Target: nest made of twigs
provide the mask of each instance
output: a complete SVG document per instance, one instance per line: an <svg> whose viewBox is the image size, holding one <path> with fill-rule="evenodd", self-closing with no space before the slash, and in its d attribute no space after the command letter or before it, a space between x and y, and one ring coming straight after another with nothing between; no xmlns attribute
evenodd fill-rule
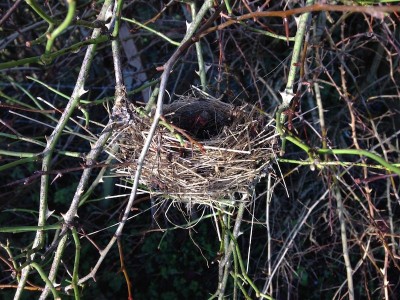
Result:
<svg viewBox="0 0 400 300"><path fill-rule="evenodd" d="M267 122L265 115L252 105L243 105L239 107L224 103L214 98L202 99L187 96L181 98L169 105L165 105L163 121L152 138L150 147L143 165L140 183L147 187L152 195L161 195L165 197L199 203L206 201L231 198L234 192L247 193L249 188L255 185L264 174L271 171L268 167L273 156L273 138L274 130ZM119 169L120 173L133 175L137 167L137 160L148 136L152 121L152 117L143 117L134 112L136 108L131 106L133 122L128 126L120 129L118 133L118 141L120 148L118 158L124 163L130 162L129 166Z"/></svg>

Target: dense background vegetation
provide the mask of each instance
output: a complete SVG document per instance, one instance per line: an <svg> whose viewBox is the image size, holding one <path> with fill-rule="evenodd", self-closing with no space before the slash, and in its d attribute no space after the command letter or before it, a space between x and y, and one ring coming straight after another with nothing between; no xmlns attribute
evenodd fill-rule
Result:
<svg viewBox="0 0 400 300"><path fill-rule="evenodd" d="M363 1L315 5L314 1L124 1L69 1L3 1L0 5L0 234L1 298L28 299L58 295L62 298L131 299L207 299L213 295L220 299L271 298L278 299L395 299L399 293L399 215L400 51L399 6L390 1L374 1L374 7ZM129 207L133 181L115 173L122 164L113 158L112 122L117 119L126 89L128 100L140 104L156 97L161 77L170 71L164 66L168 61L176 63L168 79L160 83L165 102L169 102L197 87L228 103L248 103L255 106L271 120L276 119L277 153L266 176L254 187L249 201L221 208L215 202L192 207L147 195L145 185ZM122 220L125 208L133 218ZM113 241L121 219L124 226ZM224 273L229 278L222 289Z"/></svg>

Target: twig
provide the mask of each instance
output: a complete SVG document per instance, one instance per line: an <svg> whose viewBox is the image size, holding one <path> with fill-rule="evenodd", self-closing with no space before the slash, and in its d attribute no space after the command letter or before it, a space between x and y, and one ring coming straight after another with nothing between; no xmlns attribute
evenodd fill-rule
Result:
<svg viewBox="0 0 400 300"><path fill-rule="evenodd" d="M62 33L72 22L75 14L76 6L76 1L74 0L67 0L68 8L68 10L67 15L62 23L52 32L47 33L47 36L48 40L46 45L45 52L46 54L50 53L54 42L56 37Z"/></svg>
<svg viewBox="0 0 400 300"><path fill-rule="evenodd" d="M277 131L280 135L284 135L286 139L302 149L308 154L311 162L315 162L316 165L318 165L318 157L315 157L314 154L318 154L322 155L329 154L334 154L341 155L339 154L350 155L356 155L365 156L369 158L374 160L388 170L400 176L400 168L395 165L388 162L379 156L366 150L360 149L313 149L304 143L290 132L285 132L280 121L281 113L278 109L276 116L276 125Z"/></svg>
<svg viewBox="0 0 400 300"><path fill-rule="evenodd" d="M37 63L41 63L41 64L50 62L56 58L62 55L68 54L79 49L84 46L89 45L95 45L106 42L110 39L109 35L102 35L98 34L95 38L93 36L91 39L79 42L69 47L53 52L45 54L38 56L25 58L18 60L11 60L0 64L0 70L11 68L27 64Z"/></svg>
<svg viewBox="0 0 400 300"><path fill-rule="evenodd" d="M300 230L303 226L311 213L320 202L325 199L326 196L329 192L329 190L326 190L323 195L320 196L320 197L311 207L307 208L307 213L305 213L301 220L290 233L288 238L285 243L282 247L277 260L271 273L266 282L262 291L263 294L266 294L268 289L269 289L275 274L278 270L287 253L291 247L293 243L294 240L300 231Z"/></svg>
<svg viewBox="0 0 400 300"><path fill-rule="evenodd" d="M201 86L202 91L206 91L207 87L206 72L207 71L204 63L204 59L201 44L200 40L195 43L197 57L199 69L198 74L200 78ZM192 19L196 19L196 2L191 0L190 4Z"/></svg>
<svg viewBox="0 0 400 300"><path fill-rule="evenodd" d="M149 31L162 38L171 44L175 46L179 46L180 44L180 43L173 40L168 37L162 33L151 28L143 24L132 18L128 18L122 17L121 19L127 22L132 23Z"/></svg>
<svg viewBox="0 0 400 300"><path fill-rule="evenodd" d="M130 280L129 275L124 262L123 248L121 243L120 239L117 239L117 242L120 260L121 270L124 275L125 280L127 285L128 295L128 300L133 300L132 291L132 284Z"/></svg>
<svg viewBox="0 0 400 300"><path fill-rule="evenodd" d="M354 292L353 275L352 277L353 271L350 260L348 248L348 242L346 230L346 224L344 216L344 208L341 194L339 189L337 185L333 186L335 196L337 203L337 209L338 217L340 224L341 237L343 254L344 259L345 263L347 278L347 283L349 295L349 300L354 300Z"/></svg>
<svg viewBox="0 0 400 300"><path fill-rule="evenodd" d="M267 232L267 275L269 278L272 274L272 249L271 220L271 212L270 214L271 208L272 195L271 182L271 174L269 174L268 177L268 182L266 200L266 209L265 213L266 215L266 219L265 223ZM268 293L272 295L273 291L273 287L271 284L269 289L264 289L264 293L270 292Z"/></svg>
<svg viewBox="0 0 400 300"><path fill-rule="evenodd" d="M250 19L266 17L277 17L286 18L289 16L307 13L324 11L329 12L353 12L364 13L369 14L376 17L383 17L384 13L400 12L400 6L396 5L390 6L360 6L338 5L315 4L313 5L307 6L299 8L291 9L284 11L283 10L277 11L264 11L254 12L239 16L227 21L219 25L210 28L203 32L202 35L207 35L208 33L223 29L227 27L242 21Z"/></svg>
<svg viewBox="0 0 400 300"><path fill-rule="evenodd" d="M288 109L291 102L294 97L294 83L296 75L298 69L298 65L300 57L301 50L304 38L306 26L310 13L306 12L300 16L298 23L298 27L295 38L295 42L294 44L287 83L285 89L281 94L282 98L282 103L279 107L276 114L276 122L277 132L280 134L282 142L281 149L281 155L283 155L285 151L286 143L286 136L279 130L285 122L286 116L282 113ZM307 0L306 7L310 7L310 5L314 3L314 0Z"/></svg>
<svg viewBox="0 0 400 300"><path fill-rule="evenodd" d="M11 6L13 7L9 8L2 18L0 20L0 26L6 21L13 12L18 6L22 0L18 0Z"/></svg>
<svg viewBox="0 0 400 300"><path fill-rule="evenodd" d="M57 22L54 20L42 10L35 0L26 0L27 4L44 20L51 26L55 26L53 25Z"/></svg>
<svg viewBox="0 0 400 300"><path fill-rule="evenodd" d="M231 238L229 242L229 232L226 232L225 241L225 253L223 257L220 262L220 274L219 278L218 289L215 295L219 297L217 298L220 300L224 299L225 291L226 286L230 271L231 261L231 256L234 250L235 244ZM243 198L238 207L235 224L233 230L232 235L235 239L238 237L246 203L245 199L249 196L245 194ZM225 229L229 231L229 227ZM223 270L222 275L221 270Z"/></svg>
<svg viewBox="0 0 400 300"><path fill-rule="evenodd" d="M34 262L33 262L29 265L35 269L46 284L46 286L49 286L54 298L54 299L58 300L61 299L58 293L53 284L46 275L41 267L38 263Z"/></svg>
<svg viewBox="0 0 400 300"><path fill-rule="evenodd" d="M204 146L200 143L194 139L182 129L175 125L167 121L164 116L161 116L160 119L161 120L160 123L161 124L170 129L171 132L176 131L178 132L185 137L186 137L191 144L195 144L203 154L206 152Z"/></svg>
<svg viewBox="0 0 400 300"><path fill-rule="evenodd" d="M79 288L78 284L79 272L80 256L81 246L80 241L77 230L74 227L71 229L73 238L75 245L75 251L74 264L73 271L72 280L71 280L74 292L75 300L79 300L80 298Z"/></svg>

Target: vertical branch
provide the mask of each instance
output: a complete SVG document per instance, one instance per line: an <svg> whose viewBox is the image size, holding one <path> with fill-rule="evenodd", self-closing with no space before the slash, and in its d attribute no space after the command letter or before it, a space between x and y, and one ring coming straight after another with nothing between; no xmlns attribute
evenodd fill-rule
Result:
<svg viewBox="0 0 400 300"><path fill-rule="evenodd" d="M288 77L287 84L284 93L289 94L293 94L294 88L294 84L298 68L298 65L306 28L307 23L310 13L308 12L301 15L298 22L298 28L295 36L295 40L293 50ZM282 106L288 107L290 103L287 98L283 100ZM306 5L309 6L313 4L315 0L307 0Z"/></svg>
<svg viewBox="0 0 400 300"><path fill-rule="evenodd" d="M47 54L51 52L51 49L56 38L59 35L72 23L75 14L76 6L76 1L74 0L67 0L68 8L67 16L64 20L54 31L47 34L48 40L46 45L45 52Z"/></svg>
<svg viewBox="0 0 400 300"><path fill-rule="evenodd" d="M124 260L123 249L120 239L118 237L117 242L120 260L121 270L124 276L125 280L127 284L128 296L128 300L133 300L132 291L132 284L130 280L128 272L126 268Z"/></svg>
<svg viewBox="0 0 400 300"><path fill-rule="evenodd" d="M396 230L394 219L394 215L392 205L392 197L393 197L391 192L392 184L392 178L388 178L386 181L386 195L387 201L388 217L390 233L392 252L395 253L398 248L398 243L395 238L397 229ZM394 189L395 192L393 193L397 199L397 203L399 203L399 196Z"/></svg>
<svg viewBox="0 0 400 300"><path fill-rule="evenodd" d="M280 130L285 122L286 118L285 114L282 113L288 109L291 102L294 96L294 84L298 68L301 50L305 34L306 27L307 23L310 13L306 12L299 17L298 26L296 34L295 39L288 77L287 83L285 89L281 94L282 98L282 103L279 107L276 114L276 121L277 131L281 137L282 141L281 154L283 155L285 148L286 141L283 130ZM306 5L308 6L313 4L315 0L307 0Z"/></svg>
<svg viewBox="0 0 400 300"><path fill-rule="evenodd" d="M42 268L38 263L34 262L30 264L35 269L46 284L46 286L49 286L55 300L56 299L61 299L58 294L58 293L53 284L46 275Z"/></svg>
<svg viewBox="0 0 400 300"><path fill-rule="evenodd" d="M315 96L317 104L319 119L321 134L322 146L323 150L327 148L327 132L325 124L324 112L321 94L320 89L318 82L314 82L313 86L314 88Z"/></svg>
<svg viewBox="0 0 400 300"><path fill-rule="evenodd" d="M221 226L223 233L223 256L222 254L222 250L221 253L222 257L218 267L218 286L217 291L214 297L223 297L223 293L221 296L221 291L225 290L229 272L229 268L228 263L223 263L223 259L227 256L228 252L229 244L229 237L230 223L228 218L229 218L228 214L223 213L222 216L221 222Z"/></svg>
<svg viewBox="0 0 400 300"><path fill-rule="evenodd" d="M337 203L337 211L340 224L341 235L343 255L345 263L347 278L348 289L349 295L349 300L354 300L354 289L352 273L353 273L349 255L348 247L348 243L346 231L346 224L344 214L344 208L341 194L339 189L337 185L333 186L335 196Z"/></svg>
<svg viewBox="0 0 400 300"><path fill-rule="evenodd" d="M202 50L201 43L201 42L199 41L195 43L197 57L199 69L198 74L200 78L201 86L201 87L204 92L207 88L206 71ZM196 15L196 5L195 1L191 2L190 1L190 6L192 15L192 19L195 19Z"/></svg>
<svg viewBox="0 0 400 300"><path fill-rule="evenodd" d="M57 247L57 249L54 256L52 265L49 274L49 278L50 282L54 284L56 276L62 257L64 249L64 245L66 244L67 240L67 235L64 235L59 242L59 245L62 245L62 247ZM42 293L39 298L39 300L45 300L48 295L50 291L50 286L46 285Z"/></svg>
<svg viewBox="0 0 400 300"><path fill-rule="evenodd" d="M75 246L75 254L73 272L72 279L72 283L74 292L75 300L79 300L80 298L79 288L78 284L79 272L78 274L79 269L80 259L80 254L81 246L78 234L76 228L72 228L72 235L74 240Z"/></svg>
<svg viewBox="0 0 400 300"><path fill-rule="evenodd" d="M235 246L234 242L231 238L228 246L227 244L225 245L226 249L224 256L221 260L220 264L220 268L223 268L224 272L223 271L223 276L220 276L220 281L218 285L218 292L217 290L218 299L221 300L225 298L225 290L227 282L229 275L231 264L231 256ZM233 230L232 237L237 238L238 237L240 228L242 221L245 206L248 195L244 195L239 205L235 223ZM229 232L227 229L227 234L229 237Z"/></svg>
<svg viewBox="0 0 400 300"><path fill-rule="evenodd" d="M272 177L270 173L268 176L268 181L266 201L266 220L267 240L267 276L270 277L272 273L272 268L271 264L272 256L271 249L272 249L271 245L272 241L271 235L270 216L270 211L272 196L271 181ZM272 295L273 291L273 287L271 284L269 289L264 291Z"/></svg>
<svg viewBox="0 0 400 300"><path fill-rule="evenodd" d="M318 118L320 126L322 148L327 149L327 131L325 123L324 110L319 83L317 81L316 74L313 80L313 85L316 103L318 111ZM312 40L314 44L320 42L324 27L326 29L326 19L325 12L320 12L318 18L313 24L313 33ZM320 53L320 49L314 49L315 57L315 61L318 67L323 67L322 59Z"/></svg>
<svg viewBox="0 0 400 300"><path fill-rule="evenodd" d="M384 265L381 271L383 274L383 288L385 297L383 298L386 300L390 299L389 294L389 288L388 290L389 284L388 276L389 258L389 251L391 250L384 248L385 254L384 261Z"/></svg>
<svg viewBox="0 0 400 300"><path fill-rule="evenodd" d="M114 38L111 44L112 48L112 52L114 69L116 86L115 87L115 104L118 106L124 105L126 101L126 93L122 71L121 63L120 50L120 46L119 42L117 38L118 36L118 32L120 21L120 15L122 7L122 0L117 0L115 6L115 12L116 16L115 27L113 33Z"/></svg>

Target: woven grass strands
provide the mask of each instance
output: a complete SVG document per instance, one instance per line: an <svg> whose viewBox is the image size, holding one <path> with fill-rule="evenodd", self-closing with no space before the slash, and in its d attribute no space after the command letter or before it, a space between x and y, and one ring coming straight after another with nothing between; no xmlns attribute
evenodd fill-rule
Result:
<svg viewBox="0 0 400 300"><path fill-rule="evenodd" d="M224 199L231 199L234 193L247 193L250 186L254 186L267 171L272 171L268 167L274 152L273 146L275 129L269 125L266 117L259 109L247 104L236 106L222 102L212 97L202 98L191 95L182 96L171 104L165 105L163 121L154 136L144 164L140 183L144 185L153 196L161 196L195 204L209 204L209 201L216 201ZM133 174L136 167L136 161L146 139L151 125L151 116L143 117L137 113L137 108L130 104L131 120L130 124L121 128L117 134L120 151L118 157L121 162L130 162L129 166L120 169L118 173L127 174Z"/></svg>

